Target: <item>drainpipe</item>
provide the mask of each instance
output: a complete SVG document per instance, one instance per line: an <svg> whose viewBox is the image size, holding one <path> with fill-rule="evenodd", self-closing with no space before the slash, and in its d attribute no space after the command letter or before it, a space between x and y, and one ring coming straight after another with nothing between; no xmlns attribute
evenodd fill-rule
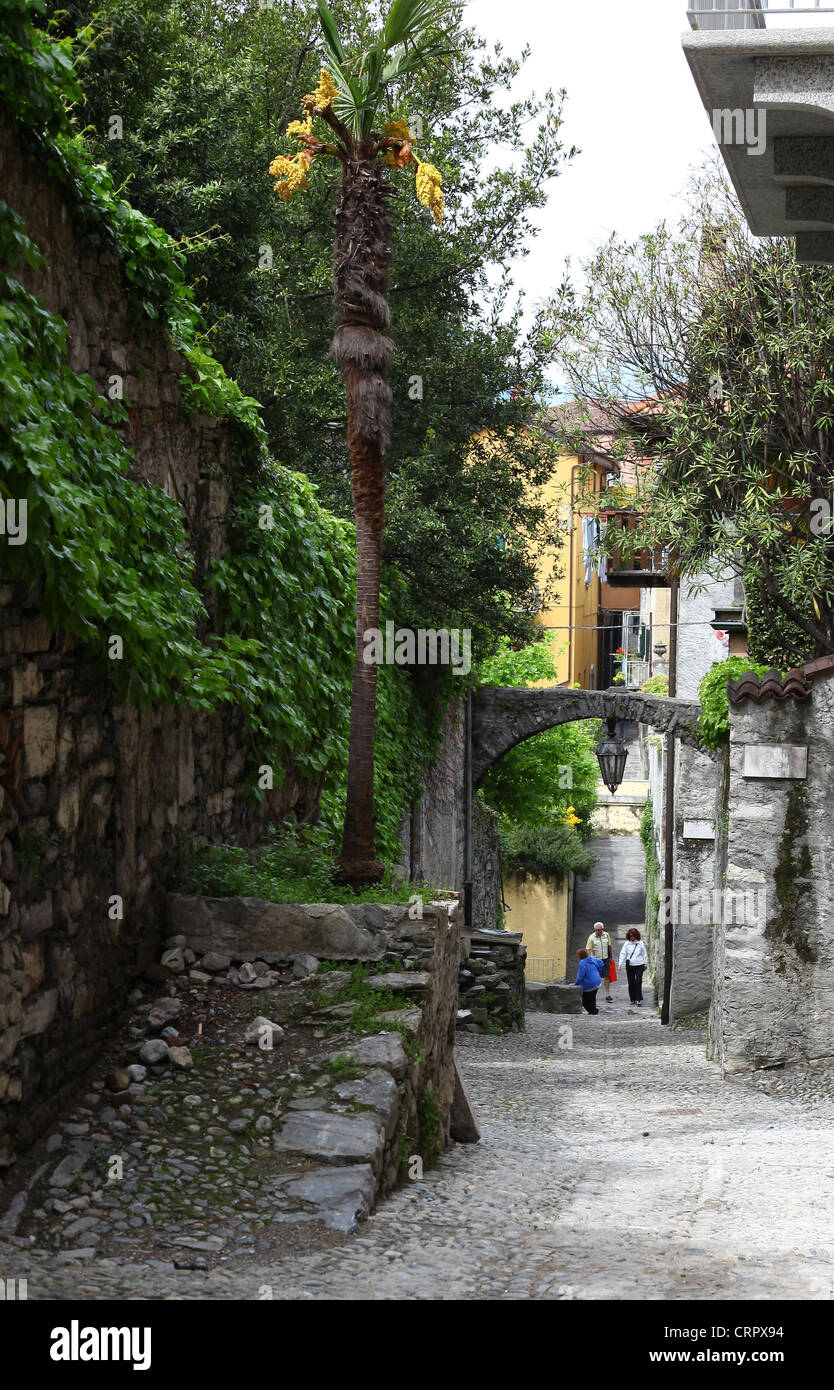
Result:
<svg viewBox="0 0 834 1390"><path fill-rule="evenodd" d="M665 805L664 846L664 885L667 891L672 889L674 870L674 805L675 737L671 728L667 731L666 768L664 800ZM667 898L664 928L664 985L661 1012L661 1024L669 1024L674 948L674 936L670 905ZM675 697L677 688L676 672L678 625L679 579L671 580L670 596L669 653L669 697Z"/></svg>
<svg viewBox="0 0 834 1390"><path fill-rule="evenodd" d="M464 891L464 924L466 928L472 928L472 900L473 884L472 880L473 852L472 759L472 694L470 686L466 694L464 709Z"/></svg>
<svg viewBox="0 0 834 1390"><path fill-rule="evenodd" d="M573 683L572 660L573 634L573 619L575 611L574 596L574 549L575 545L574 524L575 474L582 466L581 462L572 466L571 470L570 493L569 567L568 616L568 672L567 683L569 687Z"/></svg>

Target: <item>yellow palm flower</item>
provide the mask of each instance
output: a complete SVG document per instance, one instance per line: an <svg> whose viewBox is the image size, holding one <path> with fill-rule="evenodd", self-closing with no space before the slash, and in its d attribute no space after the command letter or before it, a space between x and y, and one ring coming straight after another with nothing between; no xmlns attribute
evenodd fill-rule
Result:
<svg viewBox="0 0 834 1390"><path fill-rule="evenodd" d="M312 107L319 111L327 110L331 107L338 93L338 89L327 69L321 68L318 85L313 93L306 94L302 99L302 104L306 107Z"/></svg>
<svg viewBox="0 0 834 1390"><path fill-rule="evenodd" d="M312 135L312 113L308 112L306 119L303 121L294 121L289 124L286 132L287 136L295 136Z"/></svg>
<svg viewBox="0 0 834 1390"><path fill-rule="evenodd" d="M307 187L307 172L309 164L303 151L292 158L278 155L269 167L269 173L278 179L273 187L283 201L291 198L298 189Z"/></svg>
<svg viewBox="0 0 834 1390"><path fill-rule="evenodd" d="M413 141L413 137L410 131L406 120L397 120L386 124L383 128L385 135L393 139L400 139L404 141Z"/></svg>
<svg viewBox="0 0 834 1390"><path fill-rule="evenodd" d="M419 202L431 210L436 224L440 225L444 206L444 199L442 191L442 176L435 166L422 162L418 164L416 179L416 191Z"/></svg>

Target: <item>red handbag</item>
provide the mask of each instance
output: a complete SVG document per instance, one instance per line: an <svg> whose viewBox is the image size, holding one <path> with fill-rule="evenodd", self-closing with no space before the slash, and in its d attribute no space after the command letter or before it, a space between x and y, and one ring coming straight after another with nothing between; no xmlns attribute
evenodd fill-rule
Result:
<svg viewBox="0 0 834 1390"><path fill-rule="evenodd" d="M609 982L616 982L617 976L616 968L613 956L612 956L609 963L609 971L608 976Z"/></svg>

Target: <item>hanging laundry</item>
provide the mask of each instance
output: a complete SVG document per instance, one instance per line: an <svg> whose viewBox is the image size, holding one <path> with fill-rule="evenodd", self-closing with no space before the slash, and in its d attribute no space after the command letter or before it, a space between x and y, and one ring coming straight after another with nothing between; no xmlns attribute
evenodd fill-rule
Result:
<svg viewBox="0 0 834 1390"><path fill-rule="evenodd" d="M594 570L594 553L596 549L598 536L598 527L595 518L583 516L582 521L583 545L583 562L585 570L585 586L589 586L593 578Z"/></svg>

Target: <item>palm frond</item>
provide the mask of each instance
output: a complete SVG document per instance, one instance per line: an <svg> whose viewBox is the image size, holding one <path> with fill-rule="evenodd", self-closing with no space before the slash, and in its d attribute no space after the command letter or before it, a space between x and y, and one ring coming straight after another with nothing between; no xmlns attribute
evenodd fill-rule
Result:
<svg viewBox="0 0 834 1390"><path fill-rule="evenodd" d="M348 58L341 42L336 24L325 0L316 0L328 68L339 89L339 96L334 103L334 112L356 139L369 134L388 84L403 76L423 70L434 60L453 54L461 11L461 0L393 0L383 31L376 41L354 57Z"/></svg>
<svg viewBox="0 0 834 1390"><path fill-rule="evenodd" d="M393 0L386 23L384 33L385 46L389 51L399 45L406 44L430 29L447 25L455 20L461 8L459 0ZM452 22L451 27L458 27Z"/></svg>
<svg viewBox="0 0 834 1390"><path fill-rule="evenodd" d="M336 61L340 65L345 62L346 55L341 42L335 21L327 5L324 0L316 0L320 24L328 50L328 57Z"/></svg>
<svg viewBox="0 0 834 1390"><path fill-rule="evenodd" d="M400 77L424 70L432 60L441 60L452 55L455 48L446 42L420 47L412 46L407 49L402 48L392 56L381 75L381 84L386 85Z"/></svg>

